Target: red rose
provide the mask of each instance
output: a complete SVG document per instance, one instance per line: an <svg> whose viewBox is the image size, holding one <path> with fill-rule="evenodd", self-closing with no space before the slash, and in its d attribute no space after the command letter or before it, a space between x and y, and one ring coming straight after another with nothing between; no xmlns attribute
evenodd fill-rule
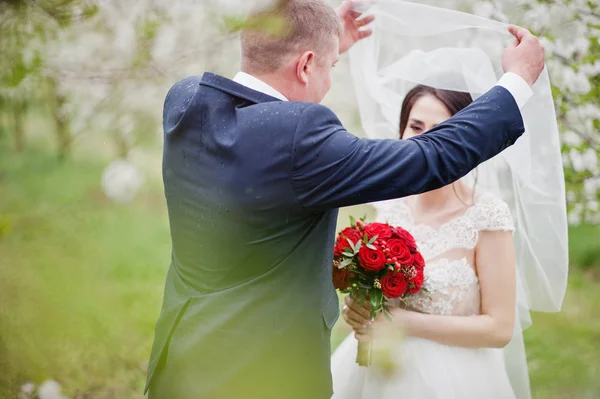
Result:
<svg viewBox="0 0 600 399"><path fill-rule="evenodd" d="M358 255L361 265L365 270L370 271L378 271L382 270L385 266L386 261L386 257L383 251L379 249L374 250L370 249L366 246L361 246Z"/></svg>
<svg viewBox="0 0 600 399"><path fill-rule="evenodd" d="M338 238L334 250L334 256L341 256L347 247L351 252L351 247L347 239L349 239L355 244L362 239L362 234L358 230L351 228L346 228L339 233Z"/></svg>
<svg viewBox="0 0 600 399"><path fill-rule="evenodd" d="M347 289L350 284L350 279L355 275L344 268L340 269L340 268L333 266L333 284L335 288L342 291Z"/></svg>
<svg viewBox="0 0 600 399"><path fill-rule="evenodd" d="M391 258L396 258L397 262L403 265L410 265L413 261L413 257L409 249L406 245L403 240L393 238L386 242L387 247L389 250L389 254Z"/></svg>
<svg viewBox="0 0 600 399"><path fill-rule="evenodd" d="M423 270L425 266L425 262L420 252L417 252L413 254L413 264L417 270L417 271L421 271Z"/></svg>
<svg viewBox="0 0 600 399"><path fill-rule="evenodd" d="M416 242L414 238L409 232L404 229L400 227L397 227L393 229L393 234L400 239L404 241L405 245L408 247L411 252L415 252L417 248Z"/></svg>
<svg viewBox="0 0 600 399"><path fill-rule="evenodd" d="M344 237L348 238L354 243L362 239L363 235L359 230L352 228L348 227L341 231L339 234L340 237Z"/></svg>
<svg viewBox="0 0 600 399"><path fill-rule="evenodd" d="M423 270L418 270L416 276L410 280L410 286L409 290L410 294L415 294L420 291L423 285L424 281L424 275L422 271Z"/></svg>
<svg viewBox="0 0 600 399"><path fill-rule="evenodd" d="M370 239L377 235L379 240L384 240L388 239L392 237L392 228L388 224L378 223L371 223L364 226L364 231Z"/></svg>
<svg viewBox="0 0 600 399"><path fill-rule="evenodd" d="M399 272L389 272L380 281L383 294L388 298L398 298L405 294L409 287L408 281L406 279L403 273Z"/></svg>
<svg viewBox="0 0 600 399"><path fill-rule="evenodd" d="M348 242L347 242L345 238L341 238L336 241L336 243L334 249L334 256L337 257L343 256L342 255L346 248L350 249L350 246Z"/></svg>

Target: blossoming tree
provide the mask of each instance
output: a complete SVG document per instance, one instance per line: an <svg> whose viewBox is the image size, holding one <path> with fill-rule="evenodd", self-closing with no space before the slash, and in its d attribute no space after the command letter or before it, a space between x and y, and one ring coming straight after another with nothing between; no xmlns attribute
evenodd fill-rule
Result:
<svg viewBox="0 0 600 399"><path fill-rule="evenodd" d="M38 94L50 99L60 148L67 152L73 139L108 141L117 157L125 158L132 148L141 147L159 141L162 103L169 86L178 79L210 70L229 76L236 72L239 64L239 45L230 28L239 28L250 2L238 0L192 2L160 0L141 0L126 3L116 0L97 0L93 2L81 0L60 1L62 9L53 10L51 0L23 2L27 7L15 8L1 2L0 39L5 56L1 60L0 96L4 110L11 110L15 124L15 147L22 147L23 114L27 100ZM600 139L600 4L595 0L422 0L433 5L452 8L527 27L542 38L547 50L547 64L553 86L557 115L561 129L569 208L572 222L600 222L600 178L598 160ZM358 126L357 116L348 69L343 64L334 72L336 84L324 102L333 108L350 127ZM11 24L16 14L26 23ZM43 94L37 90L45 81Z"/></svg>

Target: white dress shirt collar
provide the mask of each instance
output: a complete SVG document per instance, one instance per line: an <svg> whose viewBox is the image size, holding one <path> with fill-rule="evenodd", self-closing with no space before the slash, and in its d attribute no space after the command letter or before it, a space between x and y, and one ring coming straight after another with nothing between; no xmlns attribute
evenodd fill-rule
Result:
<svg viewBox="0 0 600 399"><path fill-rule="evenodd" d="M238 72L233 80L237 83L247 87L251 89L284 101L289 101L286 97L269 85L268 84L253 76L243 72Z"/></svg>

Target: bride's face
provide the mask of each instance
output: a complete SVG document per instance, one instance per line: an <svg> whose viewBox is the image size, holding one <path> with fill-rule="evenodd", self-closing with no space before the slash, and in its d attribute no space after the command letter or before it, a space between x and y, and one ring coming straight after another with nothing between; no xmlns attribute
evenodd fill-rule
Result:
<svg viewBox="0 0 600 399"><path fill-rule="evenodd" d="M404 132L402 138L405 139L416 136L431 129L435 126L452 117L450 112L442 102L432 95L424 95L417 100L410 111L407 125Z"/></svg>

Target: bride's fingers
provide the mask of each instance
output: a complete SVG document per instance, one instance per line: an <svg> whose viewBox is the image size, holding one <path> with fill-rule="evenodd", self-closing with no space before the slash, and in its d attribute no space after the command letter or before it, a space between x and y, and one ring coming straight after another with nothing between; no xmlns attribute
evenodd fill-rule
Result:
<svg viewBox="0 0 600 399"><path fill-rule="evenodd" d="M372 340L372 337L368 334L363 334L356 332L355 331L354 335L357 340L361 342L368 342Z"/></svg>
<svg viewBox="0 0 600 399"><path fill-rule="evenodd" d="M358 314L361 318L365 320L365 322L370 321L371 317L369 310L362 306L357 302L353 301L349 295L344 298L345 303L344 312L350 312Z"/></svg>
<svg viewBox="0 0 600 399"><path fill-rule="evenodd" d="M361 306L357 303L353 303L349 305L349 310L350 310L362 316L362 317L366 319L370 319L370 311Z"/></svg>
<svg viewBox="0 0 600 399"><path fill-rule="evenodd" d="M360 309L349 307L347 310L348 315L355 320L363 323L364 324L368 324L371 320L369 312L359 308Z"/></svg>
<svg viewBox="0 0 600 399"><path fill-rule="evenodd" d="M364 329L365 325L355 320L349 318L345 318L345 321L351 326L353 330L360 330Z"/></svg>
<svg viewBox="0 0 600 399"><path fill-rule="evenodd" d="M346 311L345 315L345 319L350 320L351 320L357 324L358 326L363 327L370 324L371 320L356 312L349 308Z"/></svg>
<svg viewBox="0 0 600 399"><path fill-rule="evenodd" d="M369 335L371 334L371 330L369 328L365 328L364 326L360 328L355 328L354 330L356 334L363 335Z"/></svg>

